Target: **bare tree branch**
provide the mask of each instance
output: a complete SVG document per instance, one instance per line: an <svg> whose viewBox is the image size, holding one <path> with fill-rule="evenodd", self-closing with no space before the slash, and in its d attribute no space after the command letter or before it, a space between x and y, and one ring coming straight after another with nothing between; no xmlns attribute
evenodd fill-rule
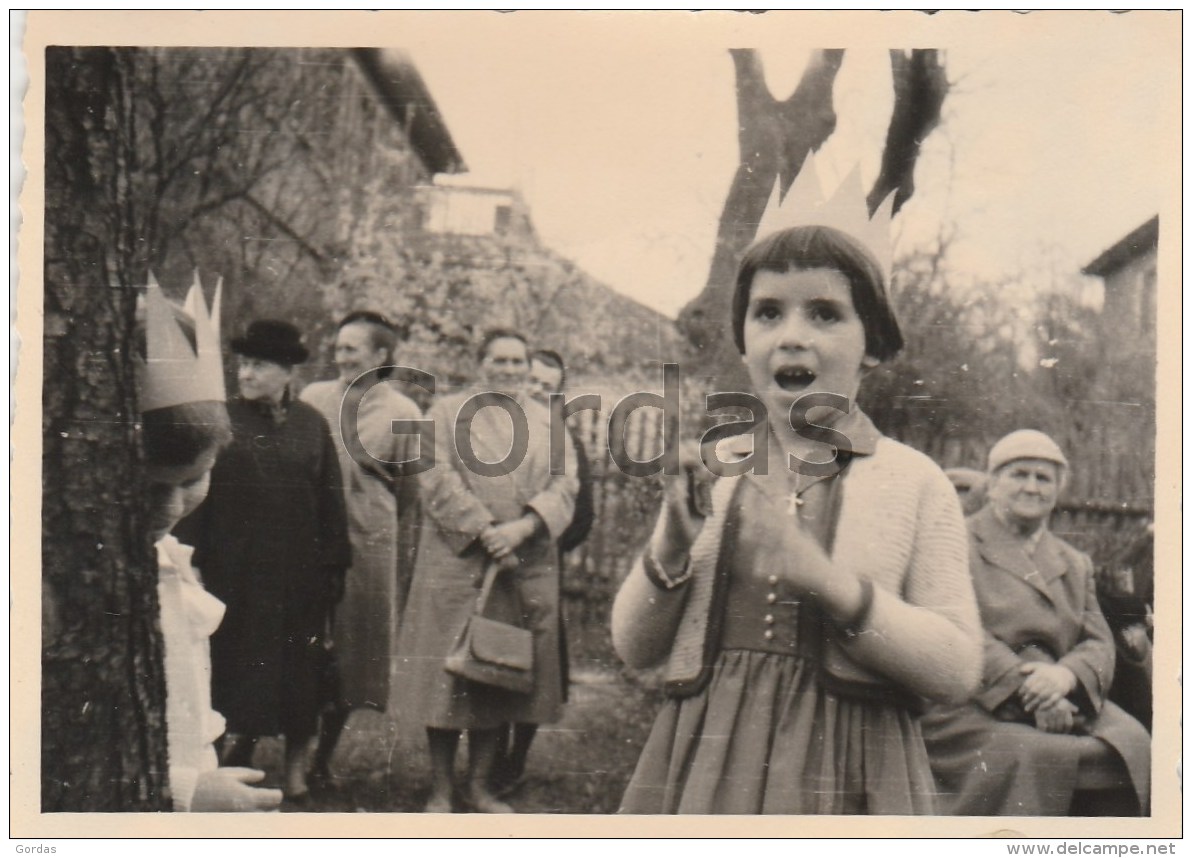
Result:
<svg viewBox="0 0 1192 858"><path fill-rule="evenodd" d="M948 82L938 51L934 49L911 51L909 56L902 50L890 51L895 100L882 158L880 173L866 200L872 213L892 191L896 191L893 206L895 214L914 192L914 168L922 142L939 122L941 108L948 90Z"/></svg>

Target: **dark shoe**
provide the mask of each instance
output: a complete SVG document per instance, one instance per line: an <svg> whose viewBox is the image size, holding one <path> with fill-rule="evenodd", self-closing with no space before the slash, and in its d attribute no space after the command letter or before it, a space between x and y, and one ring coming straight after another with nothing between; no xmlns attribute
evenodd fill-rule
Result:
<svg viewBox="0 0 1192 858"><path fill-rule="evenodd" d="M307 812L311 810L313 803L311 793L308 791L300 793L284 795L280 810L282 812Z"/></svg>
<svg viewBox="0 0 1192 858"><path fill-rule="evenodd" d="M318 767L307 771L307 782L310 792L319 795L324 795L339 792L339 785L335 777L326 767Z"/></svg>
<svg viewBox="0 0 1192 858"><path fill-rule="evenodd" d="M490 780L492 794L496 797L503 798L512 794L522 787L525 781L525 759L518 761L513 760L510 755L505 755L495 763Z"/></svg>
<svg viewBox="0 0 1192 858"><path fill-rule="evenodd" d="M239 735L234 737L230 737L225 747L225 754L219 765L226 767L235 767L252 768L252 762L258 739L252 736Z"/></svg>
<svg viewBox="0 0 1192 858"><path fill-rule="evenodd" d="M523 773L515 777L505 776L495 778L493 784L492 793L496 798L503 799L514 795L524 787L527 781L527 776Z"/></svg>

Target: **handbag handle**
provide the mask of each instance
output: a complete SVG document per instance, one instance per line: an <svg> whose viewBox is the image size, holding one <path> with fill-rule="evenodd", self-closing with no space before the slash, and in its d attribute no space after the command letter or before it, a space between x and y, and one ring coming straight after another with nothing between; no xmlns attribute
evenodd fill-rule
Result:
<svg viewBox="0 0 1192 858"><path fill-rule="evenodd" d="M490 561L486 564L483 581L474 612L477 615L483 615L487 608L487 604L494 586L497 577L502 570L498 563Z"/></svg>

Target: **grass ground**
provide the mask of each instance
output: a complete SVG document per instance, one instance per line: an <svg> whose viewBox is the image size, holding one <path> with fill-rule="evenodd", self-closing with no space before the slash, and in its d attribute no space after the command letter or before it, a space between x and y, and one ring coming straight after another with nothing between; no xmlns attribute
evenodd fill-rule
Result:
<svg viewBox="0 0 1192 858"><path fill-rule="evenodd" d="M621 674L608 670L574 670L569 701L562 722L541 727L529 757L526 784L507 801L520 813L614 814L660 703L660 697L628 681ZM350 719L332 767L335 777L332 790L314 796L310 812L418 812L422 809L430 783L425 738L421 725L400 724L391 714L359 710ZM279 742L263 740L255 763L270 773L267 785L277 785L280 757ZM461 777L467 754L462 746L456 763Z"/></svg>

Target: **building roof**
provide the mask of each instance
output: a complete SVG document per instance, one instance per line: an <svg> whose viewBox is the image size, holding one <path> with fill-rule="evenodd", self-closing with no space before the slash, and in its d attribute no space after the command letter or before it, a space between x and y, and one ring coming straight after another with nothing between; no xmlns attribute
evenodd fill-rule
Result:
<svg viewBox="0 0 1192 858"><path fill-rule="evenodd" d="M1158 243L1159 217L1156 215L1103 252L1095 259L1082 269L1082 273L1093 276L1105 277L1115 272L1131 261L1155 249Z"/></svg>
<svg viewBox="0 0 1192 858"><path fill-rule="evenodd" d="M420 74L408 55L401 51L393 49L357 48L352 51L358 64L395 120L404 128L411 145L431 173L456 173L467 170L462 154L458 151L443 119Z"/></svg>

